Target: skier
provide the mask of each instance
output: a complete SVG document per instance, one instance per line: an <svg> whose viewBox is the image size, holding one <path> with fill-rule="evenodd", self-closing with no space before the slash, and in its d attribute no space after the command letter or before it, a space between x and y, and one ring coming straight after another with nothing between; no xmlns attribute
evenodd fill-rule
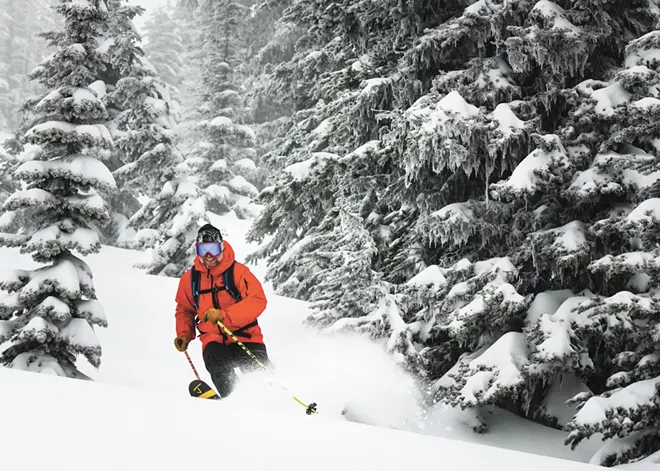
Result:
<svg viewBox="0 0 660 471"><path fill-rule="evenodd" d="M176 297L176 330L175 347L181 352L186 351L189 343L196 335L196 329L199 330L205 365L220 397L227 397L234 389L237 377L234 368L247 372L260 367L218 324L219 320L266 366L270 365L267 351L257 319L266 308L267 301L261 284L245 265L235 261L235 254L230 244L224 240L219 230L211 224L206 224L197 231L195 264L181 276ZM198 299L193 295L193 282L197 283Z"/></svg>

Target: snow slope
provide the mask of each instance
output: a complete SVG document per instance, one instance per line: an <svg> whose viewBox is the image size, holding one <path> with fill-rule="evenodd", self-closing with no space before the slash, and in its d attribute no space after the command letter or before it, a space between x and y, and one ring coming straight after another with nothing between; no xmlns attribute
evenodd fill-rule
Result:
<svg viewBox="0 0 660 471"><path fill-rule="evenodd" d="M22 387L2 388L0 442L3 469L89 471L143 470L178 471L185 469L316 470L360 469L396 470L407 469L460 469L464 471L481 471L485 469L521 469L579 471L593 468L588 465L458 442L405 432L338 421L320 416L294 415L255 404L249 409L233 408L219 402L177 397L176 393L153 394L147 391L91 382L87 382L4 369L0 369L0 383Z"/></svg>
<svg viewBox="0 0 660 471"><path fill-rule="evenodd" d="M105 308L110 327L96 331L104 352L99 371L84 363L82 370L96 380L92 383L0 369L0 389L0 456L24 470L41 469L42 462L71 465L71 469L110 469L143 469L145 464L163 470L188 465L209 452L224 457L222 450L231 450L224 459L229 464L245 451L260 469L266 466L277 469L296 463L307 469L330 469L340 465L350 468L391 469L417 462L470 458L477 467L493 453L503 463L511 459L540 466L538 458L487 449L487 453L476 452L468 444L436 438L442 437L587 462L601 444L586 443L573 452L562 443L567 434L537 425L502 411L492 411L493 432L481 435L472 433L469 414L437 407L425 415L418 402L417 385L374 344L345 335L321 336L304 328L301 322L308 312L307 304L273 295L269 285L264 284L270 304L259 320L279 379L287 388L269 384L269 377L259 374L244 377L233 395L219 403L191 399L186 388L194 377L184 355L174 350L174 297L178 280L146 275L131 266L141 255L133 251L104 247L102 253L85 258L92 268L97 295ZM226 216L213 221L232 244L240 261L254 248L243 242L250 223ZM38 453L29 453L35 443L23 440L24 432L38 424L40 437L75 436L80 445L72 453L57 440L41 440ZM30 268L36 264L15 250L0 249L3 268ZM291 397L293 393L305 402L318 402L320 415L309 418ZM203 364L198 340L188 350L204 380L210 381ZM264 453L251 453L253 442L263 447ZM264 266L251 267L263 280ZM370 427L351 423L347 420L378 426ZM401 459L390 455L401 450Z"/></svg>

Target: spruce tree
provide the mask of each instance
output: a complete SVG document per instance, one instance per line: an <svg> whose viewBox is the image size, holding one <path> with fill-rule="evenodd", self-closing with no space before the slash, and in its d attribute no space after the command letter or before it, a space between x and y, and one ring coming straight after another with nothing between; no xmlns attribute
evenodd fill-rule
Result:
<svg viewBox="0 0 660 471"><path fill-rule="evenodd" d="M185 171L194 177L194 183L202 189L210 188L209 194L216 194L218 199L209 202L211 210L219 214L234 211L240 218L250 218L256 215L257 210L251 203L251 199L257 196L258 190L254 183L245 177L257 177L255 158L256 135L250 127L243 123L249 120L245 99L246 90L242 86L241 57L244 51L245 27L248 9L237 0L221 0L204 4L198 13L202 34L199 38L200 42L199 80L196 87L197 113L200 120L192 127L190 136L195 142L186 158Z"/></svg>
<svg viewBox="0 0 660 471"><path fill-rule="evenodd" d="M578 353L593 359L597 348L599 356L605 355L608 361L605 369L595 365L605 384L573 399L580 410L568 426L570 433L567 441L573 447L594 434L602 434L607 441L592 461L608 467L644 458L660 450L659 391L660 376L658 327L660 319L660 304L658 300L658 264L657 231L660 226L660 207L659 188L660 166L657 162L660 106L653 90L659 82L659 65L653 57L660 49L660 31L655 30L634 39L627 45L621 67L608 81L594 84L584 91L592 96L608 94L610 100L600 100L593 110L583 109L604 124L603 140L598 153L587 168L579 173L570 188L572 197L590 208L602 208L587 232L595 248L587 270L597 281L598 292L575 307L583 319L571 329L543 337L546 344L558 335L566 336L577 345L576 353L559 352L554 359L575 362Z"/></svg>
<svg viewBox="0 0 660 471"><path fill-rule="evenodd" d="M175 137L174 128L176 124L172 115L169 90L148 61L140 45L141 39L132 23L135 16L142 13L142 8L129 5L123 0L112 0L109 4L109 18L107 36L109 40L107 51L109 89L105 99L111 118L109 126L115 143L115 155L111 169L119 185L119 191L109 197L113 209L114 223L105 229L108 243L126 244L134 232L140 229L130 218L142 207L137 198L153 198L159 194L164 184L175 177L174 167L183 159L173 144Z"/></svg>
<svg viewBox="0 0 660 471"><path fill-rule="evenodd" d="M107 118L107 112L96 91L104 87L98 79L105 68L99 48L108 14L105 0L73 1L63 1L55 8L64 18L65 26L62 32L49 32L44 35L56 49L55 54L44 61L30 76L50 90L31 110L37 123L22 136L25 142L39 145L41 149L34 159L21 165L14 175L27 183L27 189L15 192L5 203L3 211L16 211L21 214L22 231L15 235L3 235L0 240L1 245L18 248L43 266L34 270L16 270L0 283L0 287L9 293L0 304L0 342L10 342L0 358L4 364L15 368L80 378L85 376L76 368L77 355L81 354L94 366L99 367L102 352L93 327L107 325L103 307L96 298L91 269L75 252L84 255L100 251L99 239L92 226L108 221L107 205L97 192L114 187L114 180L102 161L112 150L112 138L103 123Z"/></svg>
<svg viewBox="0 0 660 471"><path fill-rule="evenodd" d="M0 130L16 130L20 123L20 114L24 101L43 92L43 87L37 82L31 82L26 79L27 74L51 52L43 38L39 37L39 32L60 27L57 15L52 8L57 2L53 0L44 1L34 0L0 0Z"/></svg>
<svg viewBox="0 0 660 471"><path fill-rule="evenodd" d="M370 314L343 301L312 316L328 329L349 325L382 337L414 369L432 383L438 399L474 410L495 404L556 427L564 427L576 410L553 407L554 399L571 391L606 392L605 378L617 372L616 353L637 344L629 334L633 317L654 317L646 292L625 293L646 284L643 274L626 279L619 263L614 271L597 262L615 247L643 248L644 238L627 232L628 239L601 221L626 217L654 192L655 129L649 83L655 70L621 70L623 54L631 35L652 44L647 35L657 22L657 12L645 2L584 2L569 4L520 0L511 2L448 2L436 11L422 1L406 5L359 3L327 10L312 2L298 2L283 13L288 22L306 31L291 59L272 70L268 86L272 97L294 104L294 124L272 154L278 173L260 199L266 206L252 230L254 240L270 239L256 255L272 262L269 276L277 288L308 300L319 296L314 285L301 285L309 274L329 266L313 254L318 247L309 241L330 235L339 224L329 224L325 215L360 214L362 227L370 232L369 269L352 279L350 285L391 286L382 298L391 302L404 324L389 321L385 312L374 308ZM340 268L324 277L341 279ZM654 54L638 53L639 61Z"/></svg>
<svg viewBox="0 0 660 471"><path fill-rule="evenodd" d="M183 61L186 51L182 34L182 26L173 18L174 6L170 2L156 8L145 23L145 38L146 42L145 49L146 56L155 69L159 76L169 88L172 103L177 103L177 113L181 100L181 94L183 93L184 65Z"/></svg>

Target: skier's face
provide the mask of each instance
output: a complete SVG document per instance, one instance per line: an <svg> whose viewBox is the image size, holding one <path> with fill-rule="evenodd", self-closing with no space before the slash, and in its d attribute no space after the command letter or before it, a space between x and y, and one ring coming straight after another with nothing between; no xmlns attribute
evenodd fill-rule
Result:
<svg viewBox="0 0 660 471"><path fill-rule="evenodd" d="M202 261L206 267L214 267L218 265L219 263L219 258L222 256L214 256L208 253L206 255L202 257Z"/></svg>

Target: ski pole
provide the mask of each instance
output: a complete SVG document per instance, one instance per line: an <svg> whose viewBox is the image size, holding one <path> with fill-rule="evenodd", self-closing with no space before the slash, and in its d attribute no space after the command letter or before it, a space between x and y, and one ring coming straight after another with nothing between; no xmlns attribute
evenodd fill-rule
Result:
<svg viewBox="0 0 660 471"><path fill-rule="evenodd" d="M187 351L185 351L185 355L195 375L197 379L201 381L201 379L190 357Z"/></svg>
<svg viewBox="0 0 660 471"><path fill-rule="evenodd" d="M253 353L220 321L217 321L217 323L224 331L228 335L258 364L261 368L270 373L274 376L273 371L268 369L263 363L259 361ZM310 415L313 413L318 413L317 408L316 410L317 404L316 403L312 403L308 405L302 401L293 394L293 399L299 404L306 408L306 414ZM280 383L281 388L288 392L288 390L285 386Z"/></svg>

